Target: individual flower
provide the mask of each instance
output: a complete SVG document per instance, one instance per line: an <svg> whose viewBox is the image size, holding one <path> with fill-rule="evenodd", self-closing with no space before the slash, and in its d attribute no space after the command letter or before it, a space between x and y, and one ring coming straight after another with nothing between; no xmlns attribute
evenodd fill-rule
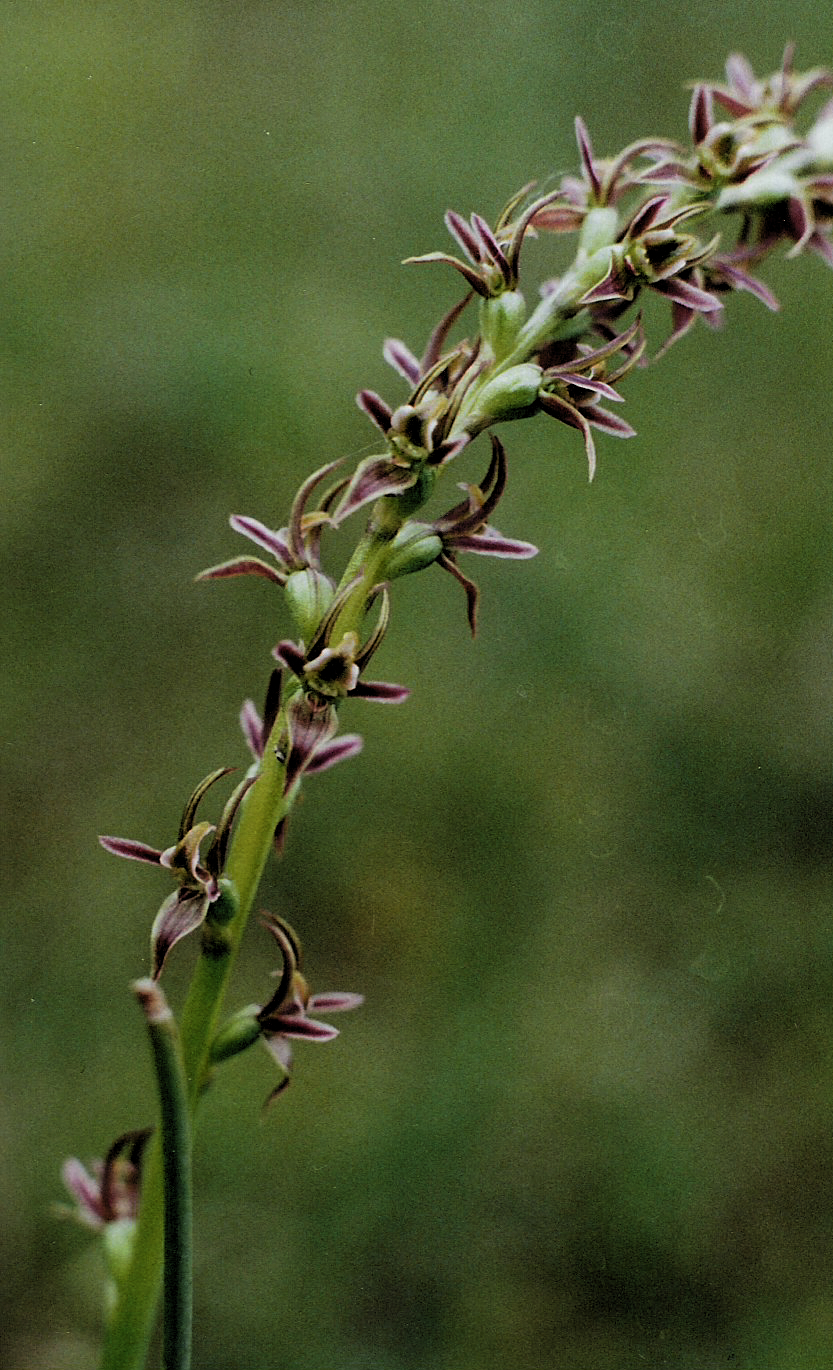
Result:
<svg viewBox="0 0 833 1370"><path fill-rule="evenodd" d="M560 198L535 210L532 221L533 229L561 232L578 230L591 209L614 206L641 179L641 172L633 166L639 159L648 156L663 159L683 151L676 144L664 139L645 139L631 144L614 158L603 159L596 156L585 122L578 116L574 122L582 172L580 176L567 175L561 179Z"/></svg>
<svg viewBox="0 0 833 1370"><path fill-rule="evenodd" d="M308 647L284 639L273 650L274 657L296 676L313 712L323 709L346 697L373 700L380 702L403 702L410 694L406 687L392 683L361 680L361 673L380 644L388 626L390 610L388 591L384 588L380 589L381 608L376 628L361 646L358 634L352 630L343 632L338 640L333 636L338 620L350 596L360 582L359 576L338 593Z"/></svg>
<svg viewBox="0 0 833 1370"><path fill-rule="evenodd" d="M114 1142L103 1161L94 1161L90 1171L75 1157L67 1159L62 1168L62 1179L75 1204L73 1209L61 1209L85 1226L99 1232L109 1224L137 1218L138 1211L142 1155L151 1131L147 1129L125 1133Z"/></svg>
<svg viewBox="0 0 833 1370"><path fill-rule="evenodd" d="M184 809L176 843L164 850L154 848L144 843L119 837L101 836L98 841L110 854L163 867L171 872L178 884L177 890L164 902L156 916L151 931L151 958L153 979L158 979L170 949L184 937L203 925L212 907L219 922L221 911L225 922L234 910L235 895L230 883L222 875L232 825L243 797L255 780L249 776L237 786L226 805L218 825L195 821L198 805L207 791L217 780L230 773L230 768L220 768L204 779L190 797ZM208 845L204 858L200 850L206 841Z"/></svg>
<svg viewBox="0 0 833 1370"><path fill-rule="evenodd" d="M698 270L717 249L718 236L704 246L695 236L680 232L680 224L688 218L703 212L703 206L698 203L673 208L669 195L658 195L648 199L634 214L617 241L608 251L608 267L600 279L583 294L581 302L585 306L613 305L617 308L635 300L641 289L648 288L668 300L672 308L672 333L667 346L687 330L694 318L701 316L713 324L720 319L722 300L698 283Z"/></svg>
<svg viewBox="0 0 833 1370"><path fill-rule="evenodd" d="M320 573L320 541L323 528L332 524L331 508L348 483L344 479L327 490L318 510L307 514L306 507L316 486L341 464L341 458L314 471L302 484L293 502L287 527L274 531L259 521L247 516L233 515L230 519L231 527L271 555L277 563L277 569L257 557L237 557L201 572L197 580L219 579L245 575L257 575L284 586L293 573L310 569Z"/></svg>
<svg viewBox="0 0 833 1370"><path fill-rule="evenodd" d="M263 1042L282 1071L282 1079L270 1095L267 1105L289 1084L294 1041L323 1042L332 1040L340 1034L338 1028L309 1015L320 1013L326 1014L351 1010L363 1004L363 995L347 992L330 992L311 994L306 981L300 971L301 949L297 936L287 923L271 914L265 914L260 921L279 944L283 962L275 992L269 1000L255 1015Z"/></svg>
<svg viewBox="0 0 833 1370"><path fill-rule="evenodd" d="M290 1080L294 1041L327 1042L340 1035L338 1029L311 1014L348 1011L363 1004L363 995L341 991L312 994L300 969L301 947L297 935L286 921L269 913L263 913L261 923L277 942L281 952L282 963L280 969L272 974L279 980L276 989L266 1004L249 1006L236 1012L220 1027L211 1045L210 1060L216 1065L243 1052L260 1039L280 1069L281 1078L266 1100L266 1107L286 1088Z"/></svg>
<svg viewBox="0 0 833 1370"><path fill-rule="evenodd" d="M796 73L793 68L795 45L789 42L785 48L780 69L768 78L758 79L745 56L737 53L730 55L726 63L726 84L711 84L709 88L715 99L731 114L737 117L747 117L753 115L767 115L791 118L804 100L814 89L831 84L831 73L823 68L816 68L804 73Z"/></svg>
<svg viewBox="0 0 833 1370"><path fill-rule="evenodd" d="M621 438L633 436L635 431L627 422L602 406L601 399L621 403L623 398L613 387L638 360L645 345L638 317L627 329L596 349L580 342L550 345L542 359L548 362L543 371L539 403L545 413L581 431L584 438L590 480L595 473L596 457L591 428L596 428ZM620 366L611 373L607 373L608 362L617 357L622 359ZM562 361L553 360L564 349L571 353Z"/></svg>
<svg viewBox="0 0 833 1370"><path fill-rule="evenodd" d="M450 210L445 215L446 227L464 254L464 259L441 252L433 252L405 259L407 265L440 262L449 264L459 272L473 291L485 299L497 297L507 291L514 291L518 283L520 254L524 239L534 221L547 207L563 196L560 190L548 193L529 202L516 219L515 214L532 187L528 185L515 195L504 208L493 230L481 215L473 213L468 223L458 212Z"/></svg>
<svg viewBox="0 0 833 1370"><path fill-rule="evenodd" d="M302 698L299 694L291 699L287 708L288 722L286 735L279 740L278 745L287 767L287 787L302 772L308 775L324 772L340 762L359 753L363 745L362 738L356 734L345 734L335 737L330 730L330 720L322 721L322 726L311 729L304 726L300 719ZM282 671L274 670L271 675L262 718L252 700L246 700L241 710L240 721L246 742L256 761L261 759L279 711L280 703ZM312 712L319 716L324 712L320 709Z"/></svg>
<svg viewBox="0 0 833 1370"><path fill-rule="evenodd" d="M467 435L448 437L464 394L485 365L478 348L465 341L444 352L449 333L471 298L471 293L449 310L434 329L420 361L402 340L386 339L383 351L385 359L412 388L406 402L394 409L374 391L364 389L356 397L358 405L383 433L388 445L387 454L369 457L360 463L333 517L337 524L368 502L385 495L399 496L416 486L424 467L439 468L459 453L468 441Z"/></svg>
<svg viewBox="0 0 833 1370"><path fill-rule="evenodd" d="M460 571L455 557L461 552L514 559L528 559L537 554L538 549L530 543L505 537L487 522L504 493L507 476L507 462L504 446L491 434L492 455L486 474L480 486L461 483L459 487L467 492L466 498L431 523L411 521L405 524L391 545L389 575L404 574L435 561L461 584L466 594L469 624L473 635L476 631L479 592L476 584Z"/></svg>

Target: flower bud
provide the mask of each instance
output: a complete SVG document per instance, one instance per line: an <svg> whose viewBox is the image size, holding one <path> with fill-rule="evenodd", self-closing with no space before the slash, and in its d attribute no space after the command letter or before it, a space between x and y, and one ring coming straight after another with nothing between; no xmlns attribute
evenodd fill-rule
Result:
<svg viewBox="0 0 833 1370"><path fill-rule="evenodd" d="M259 1010L255 1004L240 1010L229 1018L219 1029L212 1042L209 1060L214 1064L227 1060L245 1050L258 1040L260 1033L260 1027L257 1017Z"/></svg>
<svg viewBox="0 0 833 1370"><path fill-rule="evenodd" d="M520 291L508 290L496 296L481 299L480 322L482 336L491 349L494 359L500 361L509 356L513 350L520 330L526 318L526 303Z"/></svg>
<svg viewBox="0 0 833 1370"><path fill-rule="evenodd" d="M580 235L579 244L580 250L589 257L601 249L611 246L616 240L619 230L619 217L616 209L611 206L591 208L585 216Z"/></svg>
<svg viewBox="0 0 833 1370"><path fill-rule="evenodd" d="M494 422L524 417L533 414L536 410L542 374L542 368L532 363L521 363L497 375L486 383L482 391L477 395L475 412L466 425L468 432L475 434Z"/></svg>
<svg viewBox="0 0 833 1370"><path fill-rule="evenodd" d="M391 579L424 569L438 558L443 548L442 540L429 525L416 522L408 522L402 526L391 543L387 555L383 572L386 578Z"/></svg>
<svg viewBox="0 0 833 1370"><path fill-rule="evenodd" d="M284 588L291 614L299 634L303 640L308 641L312 638L319 624L332 603L335 591L331 580L323 573L311 567L293 572L288 578Z"/></svg>

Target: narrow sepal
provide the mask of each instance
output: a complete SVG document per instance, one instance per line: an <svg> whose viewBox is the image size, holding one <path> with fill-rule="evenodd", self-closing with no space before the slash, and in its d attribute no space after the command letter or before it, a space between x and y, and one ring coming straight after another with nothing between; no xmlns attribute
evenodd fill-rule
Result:
<svg viewBox="0 0 833 1370"><path fill-rule="evenodd" d="M279 572L258 558L241 556L227 561L207 569L196 576L195 580L199 582L203 581L252 575L267 579L279 585L285 584L286 575Z"/></svg>
<svg viewBox="0 0 833 1370"><path fill-rule="evenodd" d="M101 835L98 839L102 847L111 854L124 858L156 865L160 864L162 852L144 843L123 838Z"/></svg>
<svg viewBox="0 0 833 1370"><path fill-rule="evenodd" d="M292 564L292 553L286 534L288 530L273 531L257 520L248 516L232 515L228 521L233 530L245 536L275 557L278 562L288 570Z"/></svg>

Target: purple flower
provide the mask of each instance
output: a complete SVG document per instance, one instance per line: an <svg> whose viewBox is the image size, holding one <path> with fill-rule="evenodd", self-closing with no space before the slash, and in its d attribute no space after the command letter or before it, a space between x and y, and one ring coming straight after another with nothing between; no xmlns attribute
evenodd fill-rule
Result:
<svg viewBox="0 0 833 1370"><path fill-rule="evenodd" d="M254 777L248 777L238 785L226 805L218 825L195 821L197 807L207 790L220 778L230 773L230 768L222 768L207 776L191 795L184 809L177 842L163 851L134 840L109 836L99 836L99 843L110 853L124 858L161 866L170 871L178 882L178 889L164 902L156 916L151 930L152 972L154 980L160 976L168 952L181 939L201 926L212 908L220 902L233 900L233 893L222 876L231 828L243 797L254 782ZM201 853L202 844L209 841L205 858Z"/></svg>
<svg viewBox="0 0 833 1370"><path fill-rule="evenodd" d="M505 537L487 522L506 489L507 461L504 446L494 435L490 435L492 446L491 460L482 484L478 486L461 483L460 488L467 491L467 497L432 523L408 522L392 545L393 555L397 553L397 540L401 545L404 562L410 549L429 545L428 540L435 539L428 564L434 560L461 584L466 594L469 624L473 635L476 631L479 592L476 584L460 571L456 559L458 553L465 552L511 559L527 559L536 556L538 549L530 543Z"/></svg>
<svg viewBox="0 0 833 1370"><path fill-rule="evenodd" d="M726 63L727 84L713 84L709 87L715 99L734 117L765 114L790 118L813 90L831 83L831 74L825 68L816 68L804 73L795 73L793 69L794 43L788 43L784 51L781 68L769 78L757 79L750 64L743 54L731 54Z"/></svg>
<svg viewBox="0 0 833 1370"><path fill-rule="evenodd" d="M324 466L313 473L303 482L293 502L288 526L274 532L259 521L247 516L232 515L230 519L231 527L271 555L277 563L277 569L257 557L237 557L198 574L197 580L219 579L245 575L256 575L283 586L293 572L309 568L320 572L320 541L323 528L334 524L330 510L347 485L346 479L337 483L327 491L318 510L307 514L306 508L314 488L341 463L341 458Z"/></svg>
<svg viewBox="0 0 833 1370"><path fill-rule="evenodd" d="M75 1208L66 1211L84 1225L99 1232L108 1224L138 1217L141 1162L150 1129L125 1133L111 1147L104 1161L94 1161L90 1172L74 1157L67 1159L62 1169L62 1178L65 1186L75 1201Z"/></svg>
<svg viewBox="0 0 833 1370"><path fill-rule="evenodd" d="M543 371L540 404L545 413L583 432L590 479L595 473L595 448L591 431L591 426L621 438L633 436L635 431L628 423L602 406L601 399L620 403L623 397L614 389L614 384L638 361L644 346L640 321L636 319L627 330L615 336L602 346L594 349L583 343L568 344L575 354L559 362L550 362ZM618 355L624 359L619 368L609 375L606 370L608 362ZM557 343L542 360L546 362L557 353Z"/></svg>
<svg viewBox="0 0 833 1370"><path fill-rule="evenodd" d="M530 202L515 219L514 214L532 187L526 185L504 208L493 230L479 214L474 213L468 223L459 213L449 210L445 216L446 227L464 253L464 260L439 251L407 258L405 264L419 264L441 262L451 265L463 276L470 288L483 298L490 299L517 288L520 253L524 238L536 217L563 195L561 190L551 192Z"/></svg>
<svg viewBox="0 0 833 1370"><path fill-rule="evenodd" d="M296 676L308 701L308 707L312 713L321 712L337 700L348 697L395 703L404 701L410 693L406 687L392 683L362 680L361 672L380 644L388 626L390 610L388 591L384 588L380 589L381 609L377 625L370 637L360 647L358 634L353 629L343 633L338 641L333 637L337 622L350 596L360 582L359 577L340 590L307 649L291 641L283 640L273 650L274 657Z"/></svg>
<svg viewBox="0 0 833 1370"><path fill-rule="evenodd" d="M332 1040L340 1034L337 1028L310 1016L310 1012L326 1014L351 1010L363 1004L363 995L346 992L331 992L311 994L306 981L300 972L301 948L297 936L286 922L271 914L264 914L261 921L278 943L282 954L282 969L276 973L279 977L278 986L269 1001L255 1015L264 1043L281 1070L283 1078L267 1099L267 1105L289 1084L293 1055L292 1046L294 1041L324 1042Z"/></svg>

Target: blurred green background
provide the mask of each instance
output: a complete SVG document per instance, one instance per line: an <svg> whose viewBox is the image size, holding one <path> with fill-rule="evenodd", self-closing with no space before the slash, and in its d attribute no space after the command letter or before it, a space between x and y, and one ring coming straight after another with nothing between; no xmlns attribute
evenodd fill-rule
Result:
<svg viewBox="0 0 833 1370"><path fill-rule="evenodd" d="M198 1142L197 1364L201 1370L640 1370L820 1370L833 1364L833 758L830 343L833 279L817 259L778 259L767 273L784 306L776 319L749 297L731 300L724 332L695 331L658 366L627 381L629 445L599 437L600 472L590 488L578 435L544 420L506 430L512 481L497 524L543 548L531 564L469 563L483 590L480 637L468 640L460 589L436 570L402 584L376 674L413 687L404 709L345 709L344 724L366 736L361 758L310 784L262 899L302 930L312 987L362 989L368 1001L327 1050L299 1048L295 1082L264 1121L259 1107L275 1080L265 1052L232 1063L206 1101ZM620 4L519 0L514 4L72 3L2 6L2 325L5 889L0 1364L10 1370L83 1370L96 1364L101 1273L93 1241L52 1214L64 1155L100 1156L119 1131L149 1122L154 1109L147 1045L127 984L146 969L147 926L168 886L152 872L106 858L94 835L111 831L166 845L190 787L214 766L245 763L235 717L242 697L263 692L272 644L289 629L271 585L193 586L194 572L243 549L225 525L229 511L280 524L300 478L327 459L373 451L373 432L352 401L361 385L402 395L379 350L390 332L416 348L458 292L450 271L401 268L405 255L446 246L443 210L494 212L530 177L546 184L575 164L572 117L582 112L602 153L647 133L684 134L688 80L718 76L732 48L770 72L792 36L801 67L833 61L829 13L816 3ZM253 927L239 968L233 1004L265 998L273 946ZM185 943L172 959L167 989L179 1001L195 949ZM477 446L460 478L480 476L487 448Z"/></svg>

